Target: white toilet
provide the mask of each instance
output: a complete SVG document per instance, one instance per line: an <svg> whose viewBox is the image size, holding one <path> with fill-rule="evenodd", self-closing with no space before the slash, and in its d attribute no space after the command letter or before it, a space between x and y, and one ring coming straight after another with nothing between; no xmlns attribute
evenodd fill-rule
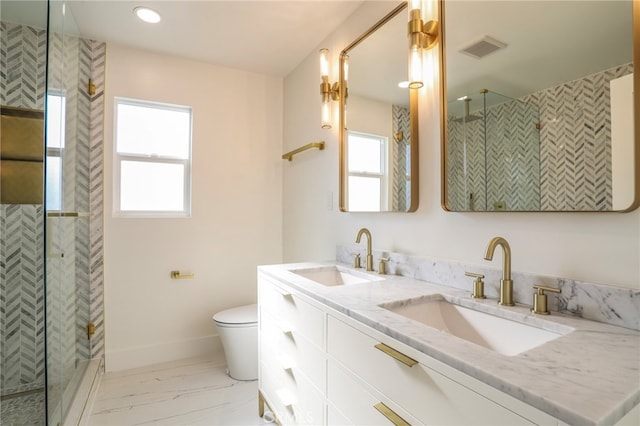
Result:
<svg viewBox="0 0 640 426"><path fill-rule="evenodd" d="M257 304L252 304L229 309L217 313L213 316L213 320L218 330L227 363L229 376L237 380L256 380L258 376L258 315Z"/></svg>

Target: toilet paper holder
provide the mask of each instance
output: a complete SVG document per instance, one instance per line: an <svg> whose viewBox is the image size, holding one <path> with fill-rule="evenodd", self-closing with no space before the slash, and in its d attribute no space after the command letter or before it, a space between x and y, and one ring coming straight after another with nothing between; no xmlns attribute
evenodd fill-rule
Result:
<svg viewBox="0 0 640 426"><path fill-rule="evenodd" d="M193 273L187 274L183 274L178 270L172 270L170 273L171 278L174 279L191 279L195 277L195 274Z"/></svg>

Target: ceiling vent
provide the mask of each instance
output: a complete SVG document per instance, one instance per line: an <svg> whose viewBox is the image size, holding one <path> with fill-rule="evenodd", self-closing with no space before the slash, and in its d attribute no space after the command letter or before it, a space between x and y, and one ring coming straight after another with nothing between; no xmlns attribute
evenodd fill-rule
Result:
<svg viewBox="0 0 640 426"><path fill-rule="evenodd" d="M505 48L508 45L493 38L488 36L484 36L483 38L460 50L461 53L471 56L477 59L480 59L498 50Z"/></svg>

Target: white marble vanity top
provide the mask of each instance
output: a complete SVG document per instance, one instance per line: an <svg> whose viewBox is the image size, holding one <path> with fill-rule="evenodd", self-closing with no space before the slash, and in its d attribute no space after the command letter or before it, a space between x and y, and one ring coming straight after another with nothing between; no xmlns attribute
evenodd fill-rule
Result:
<svg viewBox="0 0 640 426"><path fill-rule="evenodd" d="M278 265L259 266L260 272L286 283L295 289L326 305L528 404L570 425L613 425L640 402L640 332L558 313L547 316L532 315L529 306L519 305L512 307L498 306L495 299L476 300L469 297L469 292L395 275L383 275L385 280L330 287L319 284L289 271L297 269L336 264L336 262L315 262ZM389 302L423 297L435 294L445 294L456 299L457 303L488 312L497 309L502 310L505 317L516 315L533 325L545 324L546 328L573 328L572 332L540 346L514 356L505 356L401 316L379 306Z"/></svg>

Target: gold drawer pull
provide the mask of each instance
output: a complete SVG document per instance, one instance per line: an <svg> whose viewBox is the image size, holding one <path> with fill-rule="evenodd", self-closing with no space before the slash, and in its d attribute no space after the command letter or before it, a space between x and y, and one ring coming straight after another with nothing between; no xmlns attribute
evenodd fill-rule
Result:
<svg viewBox="0 0 640 426"><path fill-rule="evenodd" d="M397 360L401 362L410 367L414 366L419 362L407 356L387 345L383 343L375 344L375 348L376 348Z"/></svg>
<svg viewBox="0 0 640 426"><path fill-rule="evenodd" d="M279 287L274 285L273 287L278 294L285 298L291 298L292 296L292 294L288 291Z"/></svg>
<svg viewBox="0 0 640 426"><path fill-rule="evenodd" d="M410 426L410 423L407 422L401 417L382 402L378 403L373 406L395 425L398 426Z"/></svg>

